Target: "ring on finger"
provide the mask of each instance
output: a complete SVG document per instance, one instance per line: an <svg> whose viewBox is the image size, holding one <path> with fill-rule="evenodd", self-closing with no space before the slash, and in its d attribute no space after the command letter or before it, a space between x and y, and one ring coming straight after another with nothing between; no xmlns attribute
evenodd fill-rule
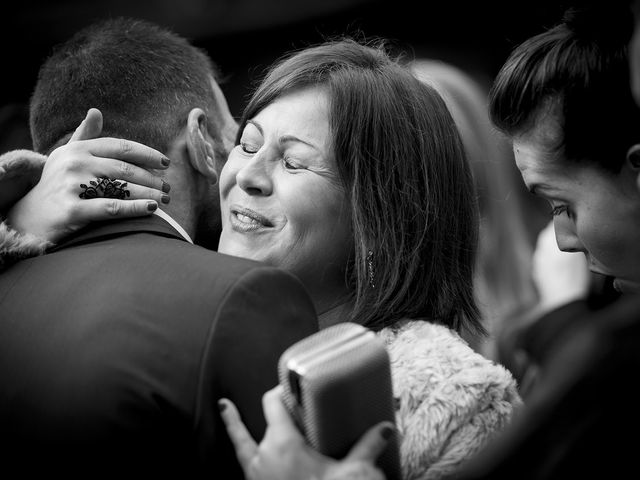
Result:
<svg viewBox="0 0 640 480"><path fill-rule="evenodd" d="M79 195L80 199L105 198L125 199L130 196L130 191L126 188L128 183L119 181L113 178L103 177L97 177L96 179L89 181L88 185L83 183L79 185L82 191Z"/></svg>

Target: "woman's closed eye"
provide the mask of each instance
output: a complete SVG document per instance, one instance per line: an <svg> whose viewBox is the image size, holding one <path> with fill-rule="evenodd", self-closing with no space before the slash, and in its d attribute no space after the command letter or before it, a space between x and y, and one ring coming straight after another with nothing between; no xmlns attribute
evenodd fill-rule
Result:
<svg viewBox="0 0 640 480"><path fill-rule="evenodd" d="M286 170L299 170L307 168L303 166L291 158L286 156L282 158L283 164L283 165Z"/></svg>
<svg viewBox="0 0 640 480"><path fill-rule="evenodd" d="M257 153L260 147L259 146L249 142L244 141L240 141L240 146L244 153L253 154Z"/></svg>

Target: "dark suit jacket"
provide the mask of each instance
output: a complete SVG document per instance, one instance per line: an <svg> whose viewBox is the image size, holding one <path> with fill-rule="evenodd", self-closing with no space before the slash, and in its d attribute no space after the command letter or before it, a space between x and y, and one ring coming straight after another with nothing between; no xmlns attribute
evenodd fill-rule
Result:
<svg viewBox="0 0 640 480"><path fill-rule="evenodd" d="M179 474L181 478L240 478L240 469L218 413L217 398L226 397L235 402L255 439L261 440L265 427L261 403L262 394L277 384L277 360L286 347L318 330L314 308L300 281L283 271L254 262L212 252L186 242L163 219L153 217L101 224L79 234L51 253L20 262L0 275L0 460L0 464L15 463L23 469L41 468L92 478L101 473Z"/></svg>

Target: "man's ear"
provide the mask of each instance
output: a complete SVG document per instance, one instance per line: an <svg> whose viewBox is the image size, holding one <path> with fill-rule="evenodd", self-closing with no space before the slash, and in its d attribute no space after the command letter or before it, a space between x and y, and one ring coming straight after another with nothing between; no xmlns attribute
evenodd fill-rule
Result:
<svg viewBox="0 0 640 480"><path fill-rule="evenodd" d="M215 156L212 144L212 140L207 131L206 122L207 121L205 112L199 108L194 108L189 113L187 123L187 148L191 164L193 168L206 178L213 184L217 183L218 179L218 173L215 167Z"/></svg>

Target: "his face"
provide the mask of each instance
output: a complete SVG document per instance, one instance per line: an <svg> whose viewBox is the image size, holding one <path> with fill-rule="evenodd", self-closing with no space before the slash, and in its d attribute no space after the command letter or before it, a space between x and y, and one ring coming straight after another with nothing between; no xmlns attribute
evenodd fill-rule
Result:
<svg viewBox="0 0 640 480"><path fill-rule="evenodd" d="M334 281L344 283L344 271L352 244L349 207L344 190L340 184L331 144L329 121L328 99L322 90L311 88L288 94L274 101L249 121L243 131L240 144L233 149L222 171L220 191L223 229L219 246L220 252L261 261L290 270L309 287L315 283Z"/></svg>
<svg viewBox="0 0 640 480"><path fill-rule="evenodd" d="M517 165L528 188L535 194L547 200L552 205L554 227L559 250L571 252L581 252L585 254L591 271L615 277L614 287L623 292L640 291L640 199L635 182L636 175L626 166L617 174L606 173L593 165L567 162L553 147L557 144L560 132L559 123L547 117L532 130L514 140L514 152Z"/></svg>

